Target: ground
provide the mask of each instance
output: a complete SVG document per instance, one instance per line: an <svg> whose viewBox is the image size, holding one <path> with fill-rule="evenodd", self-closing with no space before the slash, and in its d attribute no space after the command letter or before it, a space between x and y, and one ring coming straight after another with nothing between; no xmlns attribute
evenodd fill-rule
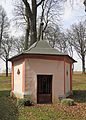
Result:
<svg viewBox="0 0 86 120"><path fill-rule="evenodd" d="M76 74L74 74L73 77L73 91L74 95L72 97L75 101L75 105L70 107L59 104L61 103L54 104L40 105L36 105L29 107L19 107L19 109L16 105L16 100L9 97L10 92L11 88L11 82L10 77L7 78L3 76L1 77L0 78L0 120L86 120L86 75Z"/></svg>

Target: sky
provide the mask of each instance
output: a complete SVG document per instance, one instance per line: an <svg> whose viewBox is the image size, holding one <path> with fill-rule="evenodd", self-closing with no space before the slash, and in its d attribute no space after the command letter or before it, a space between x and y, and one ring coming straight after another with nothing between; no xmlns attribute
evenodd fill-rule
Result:
<svg viewBox="0 0 86 120"><path fill-rule="evenodd" d="M73 6L71 2L71 5L70 2L71 0L66 0L68 1L64 4L64 12L63 12L61 24L62 24L64 31L66 30L64 29L70 28L71 25L75 23L77 23L82 20L85 19L86 15L85 10L85 6L84 8L83 1L85 0L73 0L71 1L73 1ZM13 0L0 0L0 5L2 5L7 13L9 20L10 18L12 22L13 14ZM79 57L77 56L76 52L74 52L74 56L73 57L77 62L76 64L75 62L74 69L76 71L81 71L82 67L81 69L81 61ZM13 26L11 27L13 36L14 34L19 35L19 33L21 33L17 28L13 29L14 28ZM4 65L2 60L0 60L0 72L3 71L4 71L5 67L5 63ZM9 65L11 66L10 62Z"/></svg>
<svg viewBox="0 0 86 120"><path fill-rule="evenodd" d="M65 8L63 16L63 23L62 21L64 30L71 27L71 25L79 22L80 21L85 20L86 16L85 9L83 2L85 0L73 0L74 4L73 2L73 6L71 5L70 4L70 0L68 0L66 4L65 2L65 6L64 4ZM74 70L77 71L81 71L82 69L82 65L81 60L75 51L74 52L73 58L78 62L74 64ZM86 64L85 67L86 69Z"/></svg>
<svg viewBox="0 0 86 120"><path fill-rule="evenodd" d="M73 5L70 4L70 0L69 0L65 3L64 7L65 5L65 8L63 16L63 24L64 28L69 28L70 26L71 25L75 23L77 23L82 20L85 19L85 14L86 16L85 9L83 2L85 0L72 0L74 1Z"/></svg>

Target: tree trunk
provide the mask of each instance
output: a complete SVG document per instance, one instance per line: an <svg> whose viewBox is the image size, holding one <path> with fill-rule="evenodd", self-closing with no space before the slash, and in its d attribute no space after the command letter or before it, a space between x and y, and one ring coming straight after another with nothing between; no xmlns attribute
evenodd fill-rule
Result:
<svg viewBox="0 0 86 120"><path fill-rule="evenodd" d="M82 55L82 72L85 73L85 55Z"/></svg>
<svg viewBox="0 0 86 120"><path fill-rule="evenodd" d="M28 35L29 31L27 27L26 31L25 40L25 45L24 50L27 50L28 48L28 43L29 39L28 41L29 37L29 33Z"/></svg>
<svg viewBox="0 0 86 120"><path fill-rule="evenodd" d="M37 36L36 25L36 21L33 19L31 22L31 30L30 28L31 32L31 37L30 42L30 46L37 41Z"/></svg>
<svg viewBox="0 0 86 120"><path fill-rule="evenodd" d="M25 50L27 50L29 46L29 39L30 27L30 23L28 13L27 7L25 13L26 13L26 17L27 21L26 28L25 41L24 51Z"/></svg>
<svg viewBox="0 0 86 120"><path fill-rule="evenodd" d="M31 19L30 17L31 27L31 37L30 46L35 42L37 41L37 32L36 25L37 11L36 0L32 0L32 14L33 12Z"/></svg>
<svg viewBox="0 0 86 120"><path fill-rule="evenodd" d="M40 37L43 41L43 25L44 25L43 21L44 13L44 2L43 0L42 7L42 11L40 24L39 28L38 37L38 42L40 39Z"/></svg>
<svg viewBox="0 0 86 120"><path fill-rule="evenodd" d="M40 41L41 33L41 23L39 29L38 35L39 33L38 37L38 41Z"/></svg>
<svg viewBox="0 0 86 120"><path fill-rule="evenodd" d="M1 27L0 30L1 28L0 39L0 48L1 50L1 46L2 38L3 30L4 22L4 18L2 16L2 23L0 27Z"/></svg>
<svg viewBox="0 0 86 120"><path fill-rule="evenodd" d="M3 24L4 24L2 20L1 28L0 39L0 56L2 53L1 46L2 40L3 28ZM2 19L3 21L3 18Z"/></svg>
<svg viewBox="0 0 86 120"><path fill-rule="evenodd" d="M8 58L6 56L6 77L8 77Z"/></svg>
<svg viewBox="0 0 86 120"><path fill-rule="evenodd" d="M37 0L31 0L31 8L29 3L28 0L22 0L25 5L25 6L27 9L30 22L30 33L31 31L30 40L30 46L35 42L37 41L37 26L36 28L37 24L36 26L37 21L36 23L37 15L37 7L42 4L42 2L45 0L41 0L37 5Z"/></svg>

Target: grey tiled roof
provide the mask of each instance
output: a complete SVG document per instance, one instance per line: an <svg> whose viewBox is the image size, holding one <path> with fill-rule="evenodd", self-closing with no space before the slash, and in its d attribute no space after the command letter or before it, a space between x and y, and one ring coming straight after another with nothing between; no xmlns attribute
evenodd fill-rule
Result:
<svg viewBox="0 0 86 120"><path fill-rule="evenodd" d="M48 42L44 40L40 40L39 42L35 42L29 49L24 51L24 52L21 53L16 55L16 56L14 56L8 60L11 61L13 59L18 57L18 56L27 55L31 55L29 54L34 55L48 55L61 56L67 56L74 62L76 62L74 59L67 54L61 52L56 49L51 47Z"/></svg>
<svg viewBox="0 0 86 120"><path fill-rule="evenodd" d="M51 47L47 41L43 40L42 40L40 41L37 43L37 42L32 45L28 50L24 51L24 53L25 53L32 54L30 53L35 54L42 54L55 55L68 55L61 52L56 49Z"/></svg>

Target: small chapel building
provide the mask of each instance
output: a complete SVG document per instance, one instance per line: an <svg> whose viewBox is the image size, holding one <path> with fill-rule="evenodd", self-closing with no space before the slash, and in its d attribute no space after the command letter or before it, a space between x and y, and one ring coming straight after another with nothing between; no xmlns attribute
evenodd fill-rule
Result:
<svg viewBox="0 0 86 120"><path fill-rule="evenodd" d="M27 96L29 98L35 103L54 103L60 97L66 97L72 94L72 64L76 61L67 54L60 52L56 49L52 48L45 40L42 40L37 43L35 43L27 50L18 55L15 56L9 59L12 63L12 93L18 98L23 98Z"/></svg>

